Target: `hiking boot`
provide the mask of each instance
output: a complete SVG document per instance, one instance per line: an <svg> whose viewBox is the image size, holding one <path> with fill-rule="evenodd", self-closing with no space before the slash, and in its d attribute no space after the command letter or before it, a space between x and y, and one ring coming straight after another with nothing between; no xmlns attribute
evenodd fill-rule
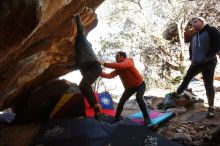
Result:
<svg viewBox="0 0 220 146"><path fill-rule="evenodd" d="M214 113L214 108L213 107L209 107L208 110L207 118L212 119L210 118L214 118L215 114Z"/></svg>
<svg viewBox="0 0 220 146"><path fill-rule="evenodd" d="M101 109L101 105L97 103L98 104L95 104L94 108L95 116L94 116L96 120L99 120L100 118L101 111L100 113Z"/></svg>
<svg viewBox="0 0 220 146"><path fill-rule="evenodd" d="M186 89L186 91L185 89L183 93L189 97L189 99L194 99L192 98L196 99L196 95L192 92L192 89Z"/></svg>

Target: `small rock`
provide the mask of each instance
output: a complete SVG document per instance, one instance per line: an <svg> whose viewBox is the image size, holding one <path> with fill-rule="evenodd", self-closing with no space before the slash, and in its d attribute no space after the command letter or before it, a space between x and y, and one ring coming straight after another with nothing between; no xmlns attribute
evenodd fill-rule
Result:
<svg viewBox="0 0 220 146"><path fill-rule="evenodd" d="M196 140L196 136L195 135L191 135L192 141L195 141Z"/></svg>
<svg viewBox="0 0 220 146"><path fill-rule="evenodd" d="M197 132L195 130L193 130L189 132L191 133L189 134L195 135Z"/></svg>
<svg viewBox="0 0 220 146"><path fill-rule="evenodd" d="M174 137L173 139L177 141L189 142L193 141L192 140L189 134L185 133L176 133L175 132Z"/></svg>
<svg viewBox="0 0 220 146"><path fill-rule="evenodd" d="M196 103L193 105L194 109L198 112L201 111L205 111L206 107L205 109L204 103Z"/></svg>
<svg viewBox="0 0 220 146"><path fill-rule="evenodd" d="M201 142L199 141L192 141L194 142L189 142L188 145L191 146L201 146Z"/></svg>
<svg viewBox="0 0 220 146"><path fill-rule="evenodd" d="M186 123L193 124L193 121L189 121Z"/></svg>
<svg viewBox="0 0 220 146"><path fill-rule="evenodd" d="M205 129L205 126L200 126L198 127L200 130Z"/></svg>
<svg viewBox="0 0 220 146"><path fill-rule="evenodd" d="M177 129L175 130L179 133L183 133L183 130L181 129Z"/></svg>
<svg viewBox="0 0 220 146"><path fill-rule="evenodd" d="M172 125L170 125L169 124L168 129L176 129L176 127Z"/></svg>
<svg viewBox="0 0 220 146"><path fill-rule="evenodd" d="M200 133L196 133L195 137L196 135L196 139L202 139L203 137L204 136Z"/></svg>

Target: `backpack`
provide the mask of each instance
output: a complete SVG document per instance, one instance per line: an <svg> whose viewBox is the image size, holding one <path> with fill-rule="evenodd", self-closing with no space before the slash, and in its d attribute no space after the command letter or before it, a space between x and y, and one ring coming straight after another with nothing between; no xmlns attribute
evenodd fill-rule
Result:
<svg viewBox="0 0 220 146"><path fill-rule="evenodd" d="M165 110L170 108L174 108L177 107L176 101L174 99L174 95L173 97L171 93L169 93L165 95L165 97L162 102L157 105L157 109Z"/></svg>

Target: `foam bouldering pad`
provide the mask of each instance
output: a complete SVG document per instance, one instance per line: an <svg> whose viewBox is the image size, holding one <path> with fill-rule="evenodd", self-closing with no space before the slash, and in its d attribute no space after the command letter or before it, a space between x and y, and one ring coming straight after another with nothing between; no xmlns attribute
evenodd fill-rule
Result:
<svg viewBox="0 0 220 146"><path fill-rule="evenodd" d="M100 121L93 119L95 118L75 119L62 119L50 120L43 125L34 140L31 146L41 146L39 145L48 146L109 146L107 145L116 146L142 146L146 145L153 146L162 146L166 145L171 146L180 146L180 145L161 136L156 133L151 131L147 126L143 126L133 122L129 119L123 119L119 122L112 124L108 123L113 119L109 116L102 116Z"/></svg>
<svg viewBox="0 0 220 146"><path fill-rule="evenodd" d="M30 146L37 146L41 145L46 146L75 146L100 146L104 144L109 137L109 133L105 131L110 125L104 124L106 125L100 125L100 123L96 120L91 118L88 118L84 119L69 119L51 120L42 126L32 145Z"/></svg>
<svg viewBox="0 0 220 146"><path fill-rule="evenodd" d="M131 123L127 120L124 121L120 123L120 124L111 136L106 144L106 145L117 146L182 146L178 144L177 143L167 139L150 130L149 129L147 126L137 125Z"/></svg>
<svg viewBox="0 0 220 146"><path fill-rule="evenodd" d="M161 113L157 111L152 110L148 111L148 112L151 122L152 123L147 126L149 127L154 126L164 122L173 117L174 115L174 113L172 112ZM130 121L136 122L142 124L143 124L144 120L143 117L142 112L139 112L132 114L127 117L130 119L132 120Z"/></svg>

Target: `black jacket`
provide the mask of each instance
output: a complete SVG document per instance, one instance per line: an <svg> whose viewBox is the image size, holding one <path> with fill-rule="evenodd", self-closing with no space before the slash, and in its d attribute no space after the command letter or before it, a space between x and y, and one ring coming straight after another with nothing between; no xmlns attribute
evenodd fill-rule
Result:
<svg viewBox="0 0 220 146"><path fill-rule="evenodd" d="M210 43L210 48L209 52L207 52L206 56L208 57L213 55L217 53L220 49L220 33L216 28L211 26L207 24L206 24L204 28L198 32L200 33L204 31L207 31L209 35ZM191 61L192 57L192 51L191 44L190 42L189 50L189 54L190 58L189 58ZM194 36L196 33L193 35Z"/></svg>
<svg viewBox="0 0 220 146"><path fill-rule="evenodd" d="M97 58L92 48L92 46L90 42L88 41L84 32L84 28L82 24L81 19L79 15L76 16L77 30L77 35L75 44L76 50L76 62L79 67L79 69L83 68L87 68L88 67L95 62L97 62Z"/></svg>

